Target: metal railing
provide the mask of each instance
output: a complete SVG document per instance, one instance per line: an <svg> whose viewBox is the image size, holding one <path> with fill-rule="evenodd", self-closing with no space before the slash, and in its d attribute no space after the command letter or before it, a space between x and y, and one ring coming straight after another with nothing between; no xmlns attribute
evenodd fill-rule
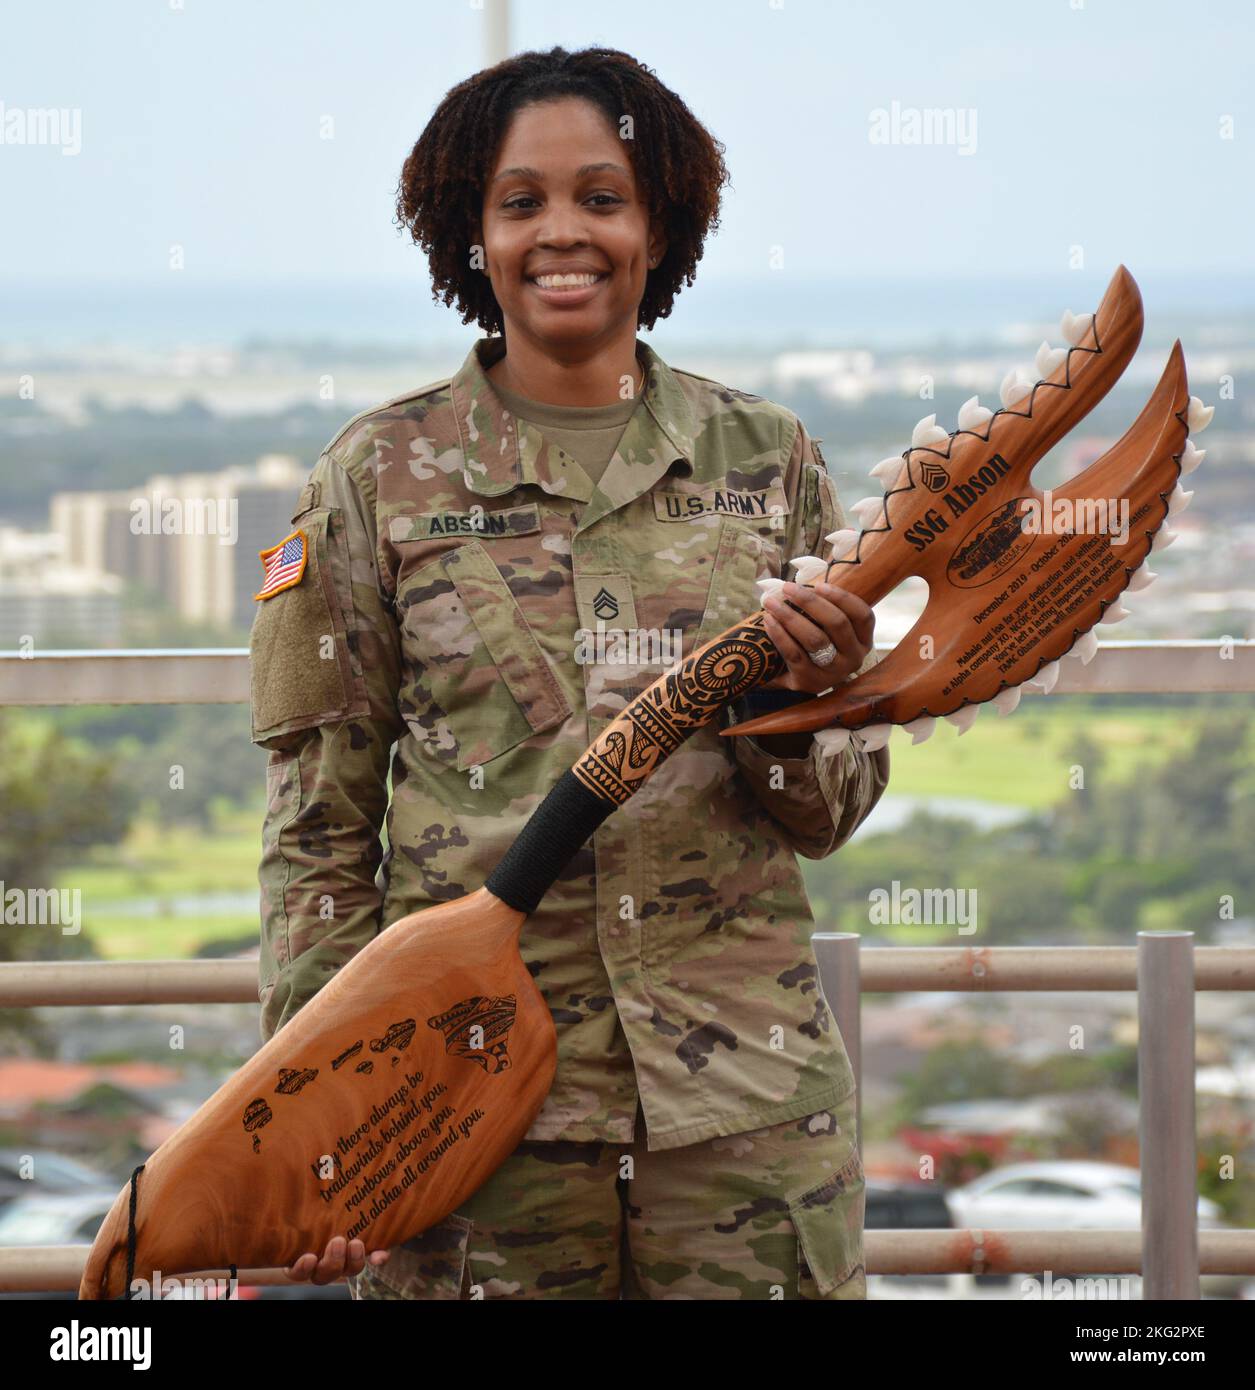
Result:
<svg viewBox="0 0 1255 1390"><path fill-rule="evenodd" d="M245 648L175 650L61 651L28 654L0 653L0 706L108 705L248 702L249 696L248 654ZM1065 658L1052 696L1040 697L1027 692L1029 698L1053 698L1059 694L1208 693L1255 693L1255 640L1107 641L1088 665ZM876 643L876 650L884 655L893 649L892 643Z"/></svg>
<svg viewBox="0 0 1255 1390"><path fill-rule="evenodd" d="M1137 947L861 947L857 933L818 933L813 937L822 983L857 1077L861 1079L861 997L864 992L933 991L1137 990L1143 1231L868 1230L864 1239L868 1274L1013 1273L1048 1270L1059 1275L1142 1274L1144 1298L1198 1298L1200 1274L1255 1275L1255 1231L1203 1231L1197 1229L1194 1105L1194 995L1197 990L1255 989L1255 948L1195 947L1191 932L1139 933ZM0 706L242 702L248 699L247 652L224 651L62 652L31 656L0 655ZM0 965L0 1007L182 1003L257 1002L256 966L252 961L153 961L145 962L21 962ZM1255 692L1255 641L1105 643L1089 667L1065 661L1053 694ZM0 1290L63 1290L77 1287L86 1256L85 1246L0 1248ZM281 1270L240 1271L241 1283L288 1283Z"/></svg>
<svg viewBox="0 0 1255 1390"><path fill-rule="evenodd" d="M1204 1232L1199 1244L1195 1158L1194 997L1195 990L1255 990L1255 947L1195 947L1193 932L1139 932L1137 947L1053 948L864 948L857 933L820 933L812 937L826 1000L830 1003L857 1078L861 1078L861 994L906 990L983 992L1066 990L1136 990L1138 997L1139 1160L1142 1176L1142 1231L1136 1243L1128 1232L965 1232L967 1257L980 1268L960 1263L959 1272L1023 1272L1046 1267L1061 1274L1141 1273L1144 1298L1198 1298L1200 1273L1216 1273L1236 1262L1242 1273L1255 1273L1255 1231ZM1105 1255L1102 1267L1065 1267L1059 1259L1095 1253L1092 1245L1069 1238L1083 1235L1109 1237L1120 1254L1116 1271ZM1014 1264L1032 1251L1049 1258L1049 1265ZM871 1260L871 1232L867 1233L869 1272L892 1272ZM957 1260L966 1247L961 1244L949 1252ZM860 1095L858 1135L862 1140Z"/></svg>

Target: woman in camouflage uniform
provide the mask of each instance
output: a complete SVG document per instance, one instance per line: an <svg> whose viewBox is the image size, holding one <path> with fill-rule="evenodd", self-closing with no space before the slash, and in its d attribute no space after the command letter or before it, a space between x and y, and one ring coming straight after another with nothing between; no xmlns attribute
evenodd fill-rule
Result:
<svg viewBox="0 0 1255 1390"><path fill-rule="evenodd" d="M310 553L299 577L262 588L252 635L254 740L271 750L262 866L262 1033L269 1038L365 943L400 916L478 889L550 787L629 701L668 667L762 605L759 580L784 577L791 557L819 553L844 519L817 443L788 408L667 365L636 333L669 314L676 292L692 279L727 176L719 143L648 69L616 50L525 53L465 81L446 95L404 164L398 214L429 258L436 294L486 331L457 373L354 417L326 447L293 513ZM863 1188L851 1063L820 991L798 854L820 859L842 846L879 798L888 777L888 752L828 751L809 735L729 740L701 728L587 842L524 925L520 948L554 1016L560 1047L554 1086L521 1147L450 1220L387 1253L339 1238L295 1262L291 1277L324 1283L347 1274L356 1298L574 1297L864 1298ZM871 609L838 587L786 588L765 606L787 673L726 711L728 721L830 688L873 662Z"/></svg>

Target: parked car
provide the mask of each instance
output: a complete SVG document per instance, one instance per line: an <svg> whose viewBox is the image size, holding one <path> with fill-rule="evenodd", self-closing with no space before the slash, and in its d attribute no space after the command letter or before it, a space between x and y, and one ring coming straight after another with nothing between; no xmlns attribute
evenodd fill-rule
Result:
<svg viewBox="0 0 1255 1390"><path fill-rule="evenodd" d="M987 1229L1141 1229L1141 1178L1138 1169L1103 1162L1083 1161L1046 1161L1007 1165L945 1194L955 1227ZM1219 1228L1224 1225L1218 1205L1205 1197L1198 1197L1199 1228Z"/></svg>
<svg viewBox="0 0 1255 1390"><path fill-rule="evenodd" d="M10 1148L0 1150L0 1212L13 1200L41 1193L65 1193L103 1189L111 1184L109 1175L82 1162L51 1150L26 1150ZM33 1176L26 1178L20 1175L28 1161L33 1166Z"/></svg>
<svg viewBox="0 0 1255 1390"><path fill-rule="evenodd" d="M117 1196L115 1187L67 1193L36 1193L16 1198L0 1215L0 1247L39 1245L90 1244Z"/></svg>
<svg viewBox="0 0 1255 1390"><path fill-rule="evenodd" d="M865 1228L904 1229L947 1228L954 1224L943 1191L934 1184L914 1183L887 1183L868 1180L866 1187Z"/></svg>
<svg viewBox="0 0 1255 1390"><path fill-rule="evenodd" d="M865 1229L1140 1229L1140 1175L1138 1170L1112 1164L1065 1161L1010 1165L950 1192L929 1184L867 1184ZM1030 1296L1023 1274L920 1274L871 1276L867 1279L868 1299L974 1301L1023 1299ZM1203 1278L1204 1297L1240 1297L1232 1281L1209 1276ZM1111 1285L1116 1297L1140 1299L1141 1277L1127 1274ZM1200 1227L1222 1227L1216 1203L1199 1198Z"/></svg>

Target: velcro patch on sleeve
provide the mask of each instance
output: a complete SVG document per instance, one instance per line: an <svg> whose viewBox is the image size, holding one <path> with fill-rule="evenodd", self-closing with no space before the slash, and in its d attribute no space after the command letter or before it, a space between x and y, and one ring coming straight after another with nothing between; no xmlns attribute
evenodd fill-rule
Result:
<svg viewBox="0 0 1255 1390"><path fill-rule="evenodd" d="M394 544L453 535L465 535L483 538L508 537L541 531L541 518L538 504L532 504L490 511L478 505L467 511L449 510L412 515L393 516L389 522L389 538Z"/></svg>
<svg viewBox="0 0 1255 1390"><path fill-rule="evenodd" d="M308 550L305 530L298 529L274 546L259 552L264 574L263 586L254 596L255 600L265 600L300 583L305 572Z"/></svg>
<svg viewBox="0 0 1255 1390"><path fill-rule="evenodd" d="M766 488L742 489L714 486L686 491L670 489L653 491L656 519L666 522L681 522L705 515L729 515L747 520L789 514L790 505L782 483L778 478Z"/></svg>

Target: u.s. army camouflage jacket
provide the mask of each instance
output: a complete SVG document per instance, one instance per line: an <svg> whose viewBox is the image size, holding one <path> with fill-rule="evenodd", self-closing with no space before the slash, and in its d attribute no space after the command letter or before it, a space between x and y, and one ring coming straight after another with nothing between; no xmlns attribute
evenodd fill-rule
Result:
<svg viewBox="0 0 1255 1390"><path fill-rule="evenodd" d="M292 516L309 552L300 580L257 602L252 636L253 740L271 749L262 859L261 1033L268 1039L380 930L409 913L479 889L551 786L633 697L677 661L762 605L756 579L789 574L788 558L818 551L844 518L818 448L789 409L666 365L642 339L636 348L647 373L643 397L599 486L533 426L506 413L485 374L503 341L479 340L456 375L354 417L324 450ZM556 1080L528 1138L630 1142L640 1098L650 1149L674 1147L795 1118L840 1102L855 1088L848 1056L822 997L810 937L814 925L796 856L825 857L847 840L884 790L888 756L851 751L782 759L749 739L720 739L714 726L697 731L590 839L522 928L521 950L555 1018L559 1043Z"/></svg>

